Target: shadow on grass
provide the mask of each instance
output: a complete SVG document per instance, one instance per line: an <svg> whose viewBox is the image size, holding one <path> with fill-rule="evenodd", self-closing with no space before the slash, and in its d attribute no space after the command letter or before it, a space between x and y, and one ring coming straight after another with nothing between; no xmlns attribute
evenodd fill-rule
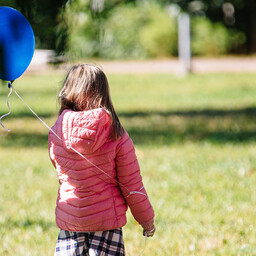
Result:
<svg viewBox="0 0 256 256"><path fill-rule="evenodd" d="M154 116L155 115L165 117L175 116L190 117L203 117L207 118L216 117L237 116L243 116L247 117L256 116L256 107L247 107L249 108L237 109L222 110L214 109L190 110L178 111L150 111L144 112L140 111L132 112L120 112L117 114L121 117L127 118L138 117Z"/></svg>
<svg viewBox="0 0 256 256"><path fill-rule="evenodd" d="M256 141L256 129L253 131L229 132L222 131L208 132L207 131L197 132L196 130L192 131L188 131L182 132L170 130L163 130L159 131L155 130L141 130L127 129L128 132L134 143L140 145L169 145L173 143L189 141L194 142L205 141L213 143L240 143Z"/></svg>
<svg viewBox="0 0 256 256"><path fill-rule="evenodd" d="M15 132L11 132L4 136L0 136L0 146L5 147L25 148L28 147L42 147L47 148L48 146L48 134L38 134L34 131L30 133L23 133Z"/></svg>
<svg viewBox="0 0 256 256"><path fill-rule="evenodd" d="M256 108L246 108L242 109L220 110L207 109L203 110L172 111L162 112L123 112L119 113L120 118L126 130L127 130L135 144L140 145L152 145L157 146L188 141L195 142L206 141L212 143L239 143L256 142ZM11 133L0 135L0 146L5 147L42 147L47 148L48 144L48 132L38 134L36 130L29 132L12 131Z"/></svg>
<svg viewBox="0 0 256 256"><path fill-rule="evenodd" d="M123 112L119 113L120 119L124 121L126 129L132 138L135 144L143 144L166 145L177 142L192 141L207 141L213 143L240 143L256 141L256 108L252 107L250 108L223 110L206 109L202 110L167 111L135 112Z"/></svg>
<svg viewBox="0 0 256 256"><path fill-rule="evenodd" d="M10 119L19 118L35 117L35 115L29 110L17 110L10 112L10 115L4 119L2 119L2 121ZM49 111L50 112L43 111L45 112L40 111L36 111L36 112L40 118L49 118L53 116L55 115ZM0 117L8 112L8 110L4 112L0 111ZM57 111L56 112L57 114Z"/></svg>
<svg viewBox="0 0 256 256"><path fill-rule="evenodd" d="M14 87L15 89L20 96L25 100L31 97L35 99L37 98L40 100L45 97L47 97L45 98L52 97L54 100L53 95L56 95L56 93L57 93L55 88L54 88L51 90L50 91L47 87L47 90L44 90L43 88L39 90L38 88L36 89L24 91L21 92L20 89L15 86ZM0 97L3 97L5 100L6 101L7 96L9 92L8 86L8 82L4 83L2 83L2 86L6 86L6 90L3 91L2 89L0 92ZM12 97L11 95L12 98L18 100L16 101L20 101L13 91Z"/></svg>
<svg viewBox="0 0 256 256"><path fill-rule="evenodd" d="M31 117L36 118L34 114L29 110L17 110L16 112L12 111L10 115L1 120L3 121L16 118L24 118ZM42 118L48 118L53 117L55 113L50 112L46 111L42 112L43 111L36 111L34 110L39 117ZM3 112L1 112L0 110L0 117L8 112L9 111ZM57 111L56 112L57 114Z"/></svg>

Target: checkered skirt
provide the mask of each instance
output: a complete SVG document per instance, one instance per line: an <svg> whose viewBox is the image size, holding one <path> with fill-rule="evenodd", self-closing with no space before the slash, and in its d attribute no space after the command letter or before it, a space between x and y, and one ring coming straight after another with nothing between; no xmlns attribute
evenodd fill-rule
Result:
<svg viewBox="0 0 256 256"><path fill-rule="evenodd" d="M106 231L100 231L87 233L83 232L75 232L60 230L54 256L116 256L124 256L125 254L123 238L122 232L122 228Z"/></svg>

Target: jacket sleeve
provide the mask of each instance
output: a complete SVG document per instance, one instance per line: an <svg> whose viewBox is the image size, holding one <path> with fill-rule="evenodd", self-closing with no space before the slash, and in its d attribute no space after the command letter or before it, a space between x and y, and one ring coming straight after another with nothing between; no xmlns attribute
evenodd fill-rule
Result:
<svg viewBox="0 0 256 256"><path fill-rule="evenodd" d="M117 177L121 191L130 209L132 214L137 221L145 228L149 224L153 223L154 216L154 212L151 204L149 200L145 189L141 177L139 164L136 157L134 145L127 132L126 132L118 142L117 146L116 165ZM141 193L132 193L135 191L139 192Z"/></svg>

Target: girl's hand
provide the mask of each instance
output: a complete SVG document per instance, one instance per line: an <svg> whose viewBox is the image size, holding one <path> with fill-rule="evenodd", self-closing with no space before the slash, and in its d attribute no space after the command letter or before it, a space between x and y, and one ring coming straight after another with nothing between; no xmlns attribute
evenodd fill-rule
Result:
<svg viewBox="0 0 256 256"><path fill-rule="evenodd" d="M147 230L143 229L143 236L146 236L147 234L147 237L153 237L154 234L156 230L155 226L152 226L154 227L150 230Z"/></svg>

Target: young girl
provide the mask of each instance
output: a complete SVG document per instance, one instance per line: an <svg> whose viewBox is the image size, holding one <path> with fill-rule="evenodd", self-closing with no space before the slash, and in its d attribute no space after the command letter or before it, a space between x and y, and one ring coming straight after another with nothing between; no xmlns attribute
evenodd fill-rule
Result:
<svg viewBox="0 0 256 256"><path fill-rule="evenodd" d="M125 255L122 233L122 227L127 223L126 216L127 206L129 206L134 217L143 228L143 234L149 237L154 235L155 230L154 223L154 212L143 185L139 166L132 141L120 123L111 101L108 82L106 76L100 68L90 65L85 64L72 67L67 76L58 97L61 105L58 118L49 135L49 152L51 160L57 171L60 185L58 193L56 211L56 223L60 230L56 247L55 255L76 255L103 256L112 255L121 256Z"/></svg>

